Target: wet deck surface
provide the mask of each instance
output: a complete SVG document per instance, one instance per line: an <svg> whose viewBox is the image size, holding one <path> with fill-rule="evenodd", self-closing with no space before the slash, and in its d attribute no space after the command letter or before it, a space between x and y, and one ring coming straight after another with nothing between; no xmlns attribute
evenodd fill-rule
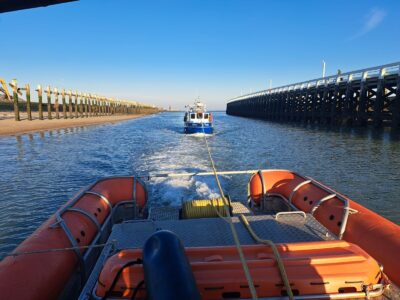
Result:
<svg viewBox="0 0 400 300"><path fill-rule="evenodd" d="M152 220L132 221L115 225L111 234L108 240L117 240L117 249L134 248L142 248L148 237L158 230L170 230L177 234L185 247L220 246L225 246L234 245L234 241L228 223L224 220L220 218L204 218L202 219L176 220ZM302 215L294 214L281 216L277 219L271 215L249 215L247 218L252 228L260 238L271 240L275 243L288 243L318 241L335 239L335 237L311 215L307 214L305 219ZM256 244L238 217L233 217L232 219L242 245L249 245Z"/></svg>

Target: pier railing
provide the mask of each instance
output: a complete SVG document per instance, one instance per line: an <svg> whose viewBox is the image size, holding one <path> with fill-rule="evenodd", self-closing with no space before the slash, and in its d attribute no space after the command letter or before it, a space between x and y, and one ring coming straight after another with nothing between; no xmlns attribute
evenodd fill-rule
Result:
<svg viewBox="0 0 400 300"><path fill-rule="evenodd" d="M377 126L387 125L394 127L400 127L400 62L324 77L265 90L233 98L227 104L227 114L277 121L297 121L313 123L365 125L371 123Z"/></svg>
<svg viewBox="0 0 400 300"><path fill-rule="evenodd" d="M62 119L83 118L101 116L106 116L124 114L137 114L148 113L158 111L157 107L153 105L132 101L121 100L102 96L92 93L87 93L63 89L52 88L48 85L45 89L39 84L34 91L37 95L37 101L31 101L31 88L29 84L19 87L16 78L9 83L9 88L4 80L0 78L0 95L3 94L4 101L0 101L0 111L14 111L14 117L16 121L21 121L21 111L25 111L27 115L27 120L34 120L32 112L37 112L37 119L42 120L46 119L50 120L64 118Z"/></svg>

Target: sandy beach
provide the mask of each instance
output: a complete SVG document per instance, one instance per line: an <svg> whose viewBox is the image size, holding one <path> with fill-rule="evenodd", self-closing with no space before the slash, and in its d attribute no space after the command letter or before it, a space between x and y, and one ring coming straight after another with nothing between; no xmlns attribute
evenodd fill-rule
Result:
<svg viewBox="0 0 400 300"><path fill-rule="evenodd" d="M56 119L54 114L52 120L39 120L35 112L33 115L33 120L31 121L27 120L26 114L21 113L21 121L15 121L13 113L5 112L0 112L0 136L14 135L27 133L48 130L74 127L81 126L86 126L118 122L142 117L149 114L125 115L101 116L84 118L62 119L64 118Z"/></svg>

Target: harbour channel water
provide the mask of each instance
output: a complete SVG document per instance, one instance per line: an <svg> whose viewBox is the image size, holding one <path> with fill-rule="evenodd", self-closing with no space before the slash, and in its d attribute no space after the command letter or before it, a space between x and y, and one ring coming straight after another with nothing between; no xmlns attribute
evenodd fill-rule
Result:
<svg viewBox="0 0 400 300"><path fill-rule="evenodd" d="M118 175L195 172L210 170L210 164L203 138L183 135L183 113L162 113L142 118L113 124L57 130L0 138L0 257L11 251L49 217L69 198L81 188L102 177ZM208 139L218 170L239 170L269 168L293 170L318 180L396 223L400 224L400 140L396 135L384 130L376 131L369 129L328 129L304 127L229 116L221 112L215 114L215 134ZM212 177L193 177L189 178L158 178L146 182L150 197L150 205L178 205L186 199L218 197L216 182ZM246 201L248 175L221 177L223 187L233 200Z"/></svg>

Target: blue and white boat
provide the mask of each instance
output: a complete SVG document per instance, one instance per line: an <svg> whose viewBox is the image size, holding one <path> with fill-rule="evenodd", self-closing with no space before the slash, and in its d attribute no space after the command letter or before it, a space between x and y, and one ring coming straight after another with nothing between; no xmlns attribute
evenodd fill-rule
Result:
<svg viewBox="0 0 400 300"><path fill-rule="evenodd" d="M206 107L203 103L198 100L196 100L193 105L187 106L188 109L184 117L184 132L187 134L213 134L213 120L212 113L206 111Z"/></svg>

